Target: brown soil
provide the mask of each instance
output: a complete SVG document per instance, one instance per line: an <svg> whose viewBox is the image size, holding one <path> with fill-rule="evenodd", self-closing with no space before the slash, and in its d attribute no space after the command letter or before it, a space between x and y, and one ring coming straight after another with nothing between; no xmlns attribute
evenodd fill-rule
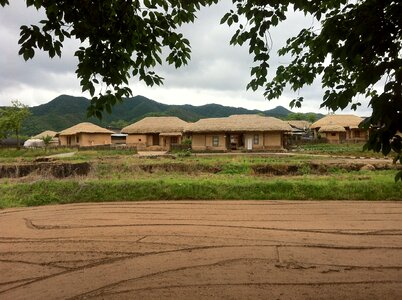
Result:
<svg viewBox="0 0 402 300"><path fill-rule="evenodd" d="M111 203L62 205L30 208L0 210L0 299L267 299L402 299L402 202L354 202L240 201L176 202Z"/></svg>
<svg viewBox="0 0 402 300"><path fill-rule="evenodd" d="M72 176L83 176L87 175L91 169L91 164L86 162L80 163L59 163L38 161L33 163L12 164L4 165L0 165L0 178L18 178L27 176L33 173L40 175L51 176L58 178L64 178Z"/></svg>

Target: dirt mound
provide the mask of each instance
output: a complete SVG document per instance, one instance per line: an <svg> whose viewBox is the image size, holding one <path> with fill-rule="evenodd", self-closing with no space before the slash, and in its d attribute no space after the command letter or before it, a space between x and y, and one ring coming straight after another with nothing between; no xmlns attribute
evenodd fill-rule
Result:
<svg viewBox="0 0 402 300"><path fill-rule="evenodd" d="M91 165L87 162L79 163L55 163L40 162L36 163L27 164L7 165L0 165L0 178L18 178L27 176L33 173L40 174L38 175L52 176L58 178L64 178L74 176L86 176L91 169Z"/></svg>

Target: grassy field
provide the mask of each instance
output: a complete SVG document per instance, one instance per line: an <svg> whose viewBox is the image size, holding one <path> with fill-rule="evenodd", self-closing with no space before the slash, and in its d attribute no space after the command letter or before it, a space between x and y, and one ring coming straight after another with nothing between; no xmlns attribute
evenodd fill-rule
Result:
<svg viewBox="0 0 402 300"><path fill-rule="evenodd" d="M0 148L0 163L26 162L30 162L40 157L45 157L59 154L75 152L74 156L70 158L65 158L66 160L81 161L85 161L95 159L102 157L106 157L110 156L115 157L119 157L128 155L132 155L136 153L136 151L132 149L110 149L89 150L73 148L62 147L60 148L49 148L46 150L42 148L33 148L25 149L27 148L16 149Z"/></svg>
<svg viewBox="0 0 402 300"><path fill-rule="evenodd" d="M320 144L307 144L298 146L293 150L299 153L322 154L332 155L339 156L344 156L365 157L369 157L382 158L385 156L379 152L379 153L371 151L364 151L363 149L364 143L342 144L334 144L322 143ZM390 155L392 156L392 152Z"/></svg>
<svg viewBox="0 0 402 300"><path fill-rule="evenodd" d="M64 203L110 201L162 200L169 199L183 200L188 199L210 200L215 199L269 199L330 200L334 199L345 200L402 200L402 182L394 183L395 170L361 170L354 160L306 154L307 148L299 154L288 155L274 154L239 155L183 156L181 155L151 158L138 157L133 150L96 150L80 151L64 148L48 150L0 150L0 162L7 165L32 163L38 157L61 153L76 152L72 157L58 158L53 163L67 163L90 162L92 171L85 176L74 176L63 179L57 179L47 174L34 173L18 178L0 178L0 208ZM342 145L324 145L326 151L338 149L337 155L354 152L358 147L354 145L351 152ZM318 153L326 152L319 145L314 145L308 150Z"/></svg>

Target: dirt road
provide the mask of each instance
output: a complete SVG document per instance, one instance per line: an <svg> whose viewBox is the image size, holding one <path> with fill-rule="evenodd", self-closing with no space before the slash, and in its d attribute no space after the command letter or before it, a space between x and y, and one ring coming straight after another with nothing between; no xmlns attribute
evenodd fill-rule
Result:
<svg viewBox="0 0 402 300"><path fill-rule="evenodd" d="M229 201L109 203L65 205L18 209L0 210L0 299L239 299L402 299L402 202L363 202Z"/></svg>

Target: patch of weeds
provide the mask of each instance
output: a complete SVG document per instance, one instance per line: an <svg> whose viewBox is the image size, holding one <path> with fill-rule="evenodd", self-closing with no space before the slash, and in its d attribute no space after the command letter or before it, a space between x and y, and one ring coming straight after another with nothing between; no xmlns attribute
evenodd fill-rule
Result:
<svg viewBox="0 0 402 300"><path fill-rule="evenodd" d="M311 168L309 164L304 164L300 166L298 170L298 172L302 175L307 175L311 174Z"/></svg>
<svg viewBox="0 0 402 300"><path fill-rule="evenodd" d="M187 150L183 150L175 152L175 155L178 157L190 157L192 153L190 149L189 151L187 148Z"/></svg>
<svg viewBox="0 0 402 300"><path fill-rule="evenodd" d="M328 173L333 174L339 174L344 173L344 170L340 169L342 168L336 167L332 167L328 168Z"/></svg>
<svg viewBox="0 0 402 300"><path fill-rule="evenodd" d="M222 170L218 173L221 174L248 174L250 171L250 169L248 165L242 164L226 164L222 166Z"/></svg>

